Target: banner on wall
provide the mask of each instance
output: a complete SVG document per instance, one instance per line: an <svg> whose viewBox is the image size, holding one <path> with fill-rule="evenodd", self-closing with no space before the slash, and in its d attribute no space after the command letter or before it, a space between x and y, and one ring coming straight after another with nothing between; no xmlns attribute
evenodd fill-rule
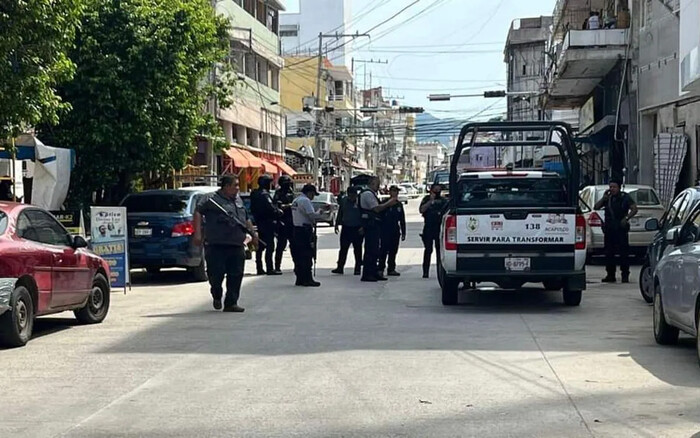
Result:
<svg viewBox="0 0 700 438"><path fill-rule="evenodd" d="M55 218L72 234L77 235L86 236L84 218L81 210L77 210L73 211L51 211Z"/></svg>
<svg viewBox="0 0 700 438"><path fill-rule="evenodd" d="M91 236L92 250L106 260L110 268L110 282L112 287L125 288L130 284L128 250L127 211L125 207L91 207Z"/></svg>

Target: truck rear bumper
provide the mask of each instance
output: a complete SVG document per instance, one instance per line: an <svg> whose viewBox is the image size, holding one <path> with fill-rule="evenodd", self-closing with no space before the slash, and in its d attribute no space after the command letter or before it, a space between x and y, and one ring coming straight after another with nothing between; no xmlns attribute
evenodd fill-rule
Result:
<svg viewBox="0 0 700 438"><path fill-rule="evenodd" d="M460 279L466 282L492 282L497 283L507 279L509 282L520 281L524 283L539 283L552 281L561 282L565 289L574 290L586 290L586 276L585 271L548 271L526 272L489 272L467 271L446 272L446 276L450 278Z"/></svg>

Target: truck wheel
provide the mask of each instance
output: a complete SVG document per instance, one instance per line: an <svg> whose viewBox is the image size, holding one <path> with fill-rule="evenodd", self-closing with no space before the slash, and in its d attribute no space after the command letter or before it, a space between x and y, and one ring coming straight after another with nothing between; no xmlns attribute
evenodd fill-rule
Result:
<svg viewBox="0 0 700 438"><path fill-rule="evenodd" d="M453 306L458 304L458 293L460 281L457 279L453 278L443 275L443 280L441 288L442 292L442 304L445 306Z"/></svg>
<svg viewBox="0 0 700 438"><path fill-rule="evenodd" d="M654 296L653 275L650 263L646 257L642 267L639 276L639 288L642 296L645 301L650 304L654 302Z"/></svg>
<svg viewBox="0 0 700 438"><path fill-rule="evenodd" d="M437 270L437 274L438 282L441 288L443 287L444 283L445 273L444 269L443 269L440 261L438 257L437 266L438 264Z"/></svg>
<svg viewBox="0 0 700 438"><path fill-rule="evenodd" d="M679 329L668 324L664 317L662 297L660 291L660 287L657 283L654 288L653 322L654 336L657 343L661 345L672 345L677 343L679 335Z"/></svg>
<svg viewBox="0 0 700 438"><path fill-rule="evenodd" d="M194 281L197 282L203 282L208 280L206 262L205 258L202 252L202 258L200 263L197 267L189 269Z"/></svg>
<svg viewBox="0 0 700 438"><path fill-rule="evenodd" d="M549 280L551 281L547 281L543 282L544 289L547 291L558 291L562 289L563 285L561 281L553 280Z"/></svg>
<svg viewBox="0 0 700 438"><path fill-rule="evenodd" d="M565 289L563 292L563 297L565 305L570 306L579 306L581 302L582 298L582 290L571 290Z"/></svg>
<svg viewBox="0 0 700 438"><path fill-rule="evenodd" d="M85 306L78 310L74 311L74 315L79 322L83 324L92 324L101 323L107 315L110 304L110 288L107 279L101 274L97 274L94 279L91 291Z"/></svg>
<svg viewBox="0 0 700 438"><path fill-rule="evenodd" d="M26 287L22 286L17 286L12 293L10 301L10 309L0 315L0 344L9 347L18 347L23 346L28 342L32 335L34 319L34 309L31 295Z"/></svg>

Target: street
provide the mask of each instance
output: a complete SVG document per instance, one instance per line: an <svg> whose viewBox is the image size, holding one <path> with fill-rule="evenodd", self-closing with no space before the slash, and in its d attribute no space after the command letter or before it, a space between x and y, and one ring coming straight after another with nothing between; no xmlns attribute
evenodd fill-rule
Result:
<svg viewBox="0 0 700 438"><path fill-rule="evenodd" d="M322 288L295 288L290 256L285 255L283 277L246 276L242 291L243 315L214 312L206 283L186 283L185 272L167 271L153 277L135 271L133 288L126 294L113 290L110 314L102 325L78 326L70 313L38 319L33 340L24 348L0 351L3 379L0 394L0 437L254 437L401 436L424 437L692 437L700 430L700 381L693 340L683 335L679 346L666 348L654 344L650 307L641 298L636 283L639 266L633 272L633 284L602 285L603 266L588 267L588 286L581 307L564 307L561 295L535 289L517 292L462 292L460 307L443 308L433 265L430 280L421 279L422 248L417 200L408 205L409 237L399 251L400 278L377 284L361 283L355 275L333 276L338 246L332 227L319 227L318 279ZM254 273L254 264L248 261L246 273Z"/></svg>

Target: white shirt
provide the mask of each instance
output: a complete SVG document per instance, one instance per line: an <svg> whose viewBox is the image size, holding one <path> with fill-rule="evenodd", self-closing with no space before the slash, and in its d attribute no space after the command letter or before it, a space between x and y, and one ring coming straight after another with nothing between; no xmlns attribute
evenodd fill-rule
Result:
<svg viewBox="0 0 700 438"><path fill-rule="evenodd" d="M588 20L588 29L592 30L599 29L600 27L600 20L599 16L595 15L594 16L590 16Z"/></svg>
<svg viewBox="0 0 700 438"><path fill-rule="evenodd" d="M372 210L379 205L378 199L375 193L371 190L367 190L360 195L360 207L365 210Z"/></svg>
<svg viewBox="0 0 700 438"><path fill-rule="evenodd" d="M312 201L303 193L297 197L292 204L292 215L293 225L295 226L314 225L317 220L320 219L320 215L314 210Z"/></svg>

